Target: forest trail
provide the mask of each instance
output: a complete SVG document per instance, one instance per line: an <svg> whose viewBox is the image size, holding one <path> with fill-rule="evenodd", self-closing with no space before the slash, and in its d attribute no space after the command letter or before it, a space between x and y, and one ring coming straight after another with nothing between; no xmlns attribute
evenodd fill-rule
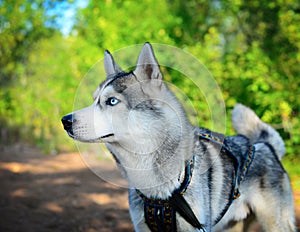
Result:
<svg viewBox="0 0 300 232"><path fill-rule="evenodd" d="M88 232L101 231L105 232L112 231L133 231L133 229L128 210L127 189L115 186L102 180L86 167L78 153L64 153L56 155L47 155L43 154L37 149L26 146L15 145L0 148L0 181L1 185L0 198L0 231L10 232L17 231L44 232L52 231L59 232L71 231L69 232Z"/></svg>

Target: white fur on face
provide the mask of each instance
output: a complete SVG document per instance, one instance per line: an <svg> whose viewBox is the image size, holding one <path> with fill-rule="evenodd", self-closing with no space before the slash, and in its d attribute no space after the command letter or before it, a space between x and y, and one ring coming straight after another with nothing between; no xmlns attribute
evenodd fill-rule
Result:
<svg viewBox="0 0 300 232"><path fill-rule="evenodd" d="M110 121L106 114L101 113L101 109L94 104L93 105L73 113L74 120L72 130L73 128L74 139L84 142L100 142L105 139L107 135L113 134L113 132Z"/></svg>
<svg viewBox="0 0 300 232"><path fill-rule="evenodd" d="M73 113L73 125L72 130L73 128L74 139L84 142L104 142L113 138L114 133L112 123L112 118L110 114L111 109L105 105L105 101L111 91L111 87L109 87L101 93L98 91L96 92L100 95L94 97L94 103L90 106L83 109L77 111Z"/></svg>

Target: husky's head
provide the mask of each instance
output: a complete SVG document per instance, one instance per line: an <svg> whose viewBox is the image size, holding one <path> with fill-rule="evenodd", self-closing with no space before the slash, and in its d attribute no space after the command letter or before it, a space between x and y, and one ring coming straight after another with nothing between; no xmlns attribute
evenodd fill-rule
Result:
<svg viewBox="0 0 300 232"><path fill-rule="evenodd" d="M105 52L104 63L106 74L106 80L100 84L94 93L94 101L91 106L67 115L62 118L62 122L66 131L71 138L84 142L104 142L108 144L118 144L129 150L140 153L146 152L148 153L159 147L167 140L171 140L178 144L181 138L183 125L186 121L181 108L172 93L168 90L167 86L163 83L161 71L150 44L146 43L142 49L138 59L136 69L131 72L123 72L120 67L116 64L111 54L107 51Z"/></svg>

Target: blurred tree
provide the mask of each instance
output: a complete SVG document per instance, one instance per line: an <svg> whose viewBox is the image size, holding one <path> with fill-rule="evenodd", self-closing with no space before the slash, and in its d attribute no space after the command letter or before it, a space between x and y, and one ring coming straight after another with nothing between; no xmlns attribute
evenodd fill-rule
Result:
<svg viewBox="0 0 300 232"><path fill-rule="evenodd" d="M45 17L45 9L43 6L48 1L35 1L34 3L31 1L14 0L10 1L0 1L0 54L1 58L0 63L0 87L14 80L25 72L26 59L32 47L40 38L49 36L53 31L53 29L45 26L46 20L52 20Z"/></svg>
<svg viewBox="0 0 300 232"><path fill-rule="evenodd" d="M53 35L61 33L56 29L56 17L58 13L47 14L47 10L57 7L66 1L39 0L35 1L11 0L13 1L0 1L0 94L0 124L1 140L6 142L24 130L28 131L29 128L33 128L33 124L37 122L37 115L33 116L36 112L36 110L31 111L32 117L26 117L36 104L34 104L38 94L42 100L46 93L44 81L37 83L31 80L38 81L33 79L34 72L30 67L30 57L37 55L36 53L40 48L37 44L44 38L51 38ZM46 69L51 70L50 63L45 62L41 68L45 72ZM51 102L44 101L44 110L46 113L48 107ZM36 91L35 97L29 95L31 91ZM28 107L25 102L32 103L32 107ZM35 136L26 136L22 138L30 139ZM8 130L18 131L9 134ZM40 86L37 88L32 88L36 84ZM60 36L60 41L64 41L62 36ZM45 58L48 58L47 53L45 53ZM44 74L40 72L40 78ZM51 41L55 44L56 40ZM50 74L48 78L52 78Z"/></svg>
<svg viewBox="0 0 300 232"><path fill-rule="evenodd" d="M300 76L300 1L286 0L269 1L265 0L241 1L216 0L210 1L198 0L184 1L180 0L164 1L132 1L90 0L87 6L77 12L75 25L71 33L65 37L61 35L57 18L72 1L62 0L52 1L48 0L26 1L17 0L7 1L0 1L0 128L16 125L34 136L35 141L52 141L58 147L63 132L59 120L59 115L71 111L76 85L93 64L101 58L104 49L115 50L132 45L146 42L171 44L182 48L198 57L212 73L222 90L226 104L230 108L239 101L253 108L266 122L275 126L285 138L289 157L295 157L300 147L300 123L299 118L300 100L299 96ZM180 77L180 73L164 68L166 79L182 89L190 99L200 116L201 125L205 125L210 119L205 100L197 92L193 83L186 78Z"/></svg>
<svg viewBox="0 0 300 232"><path fill-rule="evenodd" d="M158 1L154 3L150 0L142 1L144 2L130 1L104 1L90 0L88 6L79 13L77 19L75 29L79 36L83 37L92 44L96 45L102 49L107 48L113 50L134 44L139 44L147 41L170 44L174 44L174 41L170 38L168 34L170 30L180 30L182 20L171 13L166 2L164 1Z"/></svg>

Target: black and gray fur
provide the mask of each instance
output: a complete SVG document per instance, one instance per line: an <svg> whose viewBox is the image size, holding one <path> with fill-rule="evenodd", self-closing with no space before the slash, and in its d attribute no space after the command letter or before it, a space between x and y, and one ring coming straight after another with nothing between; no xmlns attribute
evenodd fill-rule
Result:
<svg viewBox="0 0 300 232"><path fill-rule="evenodd" d="M186 191L184 197L191 207L194 213L206 231L222 231L227 230L236 231L238 227L242 228L241 223L249 218L255 217L267 232L277 232L295 231L295 221L292 192L289 178L280 161L285 152L284 143L279 134L271 127L260 120L252 110L240 104L236 105L232 112L232 121L235 129L239 135L223 139L238 157L244 154L252 143L255 148L255 157L244 179L239 187L241 196L232 203L224 216L219 220L230 199L235 168L233 159L216 144L208 140L204 140L199 137L200 133L214 133L207 130L192 126L188 120L182 107L163 81L160 69L150 44L146 42L139 56L136 69L132 72L128 73L123 72L115 62L110 53L106 51L104 61L107 78L98 88L94 94L94 103L89 107L65 116L62 120L64 126L70 137L83 142L104 142L115 158L121 171L130 184L129 195L130 213L136 231L150 231L144 220L143 202L134 189L138 188L147 197L166 199L171 196L173 191L180 186L186 162L195 156L195 165L191 182ZM198 231L177 214L177 225L178 231Z"/></svg>

